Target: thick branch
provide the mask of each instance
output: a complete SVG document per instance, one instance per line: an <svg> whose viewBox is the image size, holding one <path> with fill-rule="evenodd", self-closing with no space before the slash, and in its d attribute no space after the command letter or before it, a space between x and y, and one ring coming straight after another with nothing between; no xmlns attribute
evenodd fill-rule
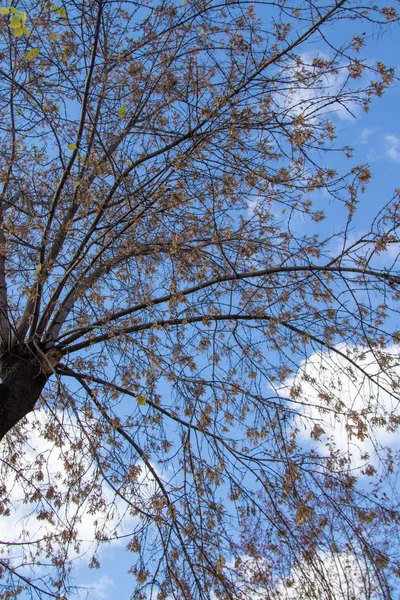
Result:
<svg viewBox="0 0 400 600"><path fill-rule="evenodd" d="M400 276L396 276L384 271L379 271L371 269L365 269L353 267L307 265L302 266L281 266L273 267L256 271L249 271L217 277L188 288L178 292L172 293L129 307L125 309L111 314L104 318L97 321L90 325L70 334L61 345L65 348L72 342L93 330L109 324L112 322L149 307L168 302L176 296L184 297L196 292L218 284L230 281L237 281L250 278L296 272L310 272L310 274L319 272L346 273L361 275L368 275L376 277L395 284L400 283ZM99 336L99 341L121 334L115 332L112 334L105 334L105 336ZM85 343L84 348L92 344ZM206 317L200 317L201 320Z"/></svg>

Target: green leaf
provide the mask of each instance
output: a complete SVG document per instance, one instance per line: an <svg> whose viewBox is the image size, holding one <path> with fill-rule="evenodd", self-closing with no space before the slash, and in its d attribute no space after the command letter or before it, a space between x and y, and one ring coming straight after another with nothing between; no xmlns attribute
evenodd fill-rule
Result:
<svg viewBox="0 0 400 600"><path fill-rule="evenodd" d="M72 151L77 149L77 145L75 143L71 143L67 145L67 147L69 150L73 150Z"/></svg>
<svg viewBox="0 0 400 600"><path fill-rule="evenodd" d="M33 59L35 59L38 55L40 51L39 52L39 48L35 47L36 48L32 48L26 55L26 58L30 60Z"/></svg>
<svg viewBox="0 0 400 600"><path fill-rule="evenodd" d="M124 119L126 115L127 109L126 103L118 109L119 116L120 114L121 119Z"/></svg>
<svg viewBox="0 0 400 600"><path fill-rule="evenodd" d="M10 6L10 11L15 15L19 15L20 13L20 11L14 7Z"/></svg>
<svg viewBox="0 0 400 600"><path fill-rule="evenodd" d="M146 396L142 395L137 395L136 397L138 405L146 405L147 401L147 400Z"/></svg>

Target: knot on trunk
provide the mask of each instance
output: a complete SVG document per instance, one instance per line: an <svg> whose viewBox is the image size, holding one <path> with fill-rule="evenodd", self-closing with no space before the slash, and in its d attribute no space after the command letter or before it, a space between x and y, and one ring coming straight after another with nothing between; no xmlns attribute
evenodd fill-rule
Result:
<svg viewBox="0 0 400 600"><path fill-rule="evenodd" d="M42 356L40 366L41 364L41 372L47 376L49 376L53 373L55 368L60 361L63 355L61 351L58 348L54 347Z"/></svg>

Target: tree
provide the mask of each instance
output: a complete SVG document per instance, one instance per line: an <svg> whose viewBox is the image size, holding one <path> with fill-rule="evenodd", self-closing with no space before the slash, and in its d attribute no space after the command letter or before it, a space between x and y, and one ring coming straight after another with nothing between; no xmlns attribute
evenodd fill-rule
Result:
<svg viewBox="0 0 400 600"><path fill-rule="evenodd" d="M25 1L1 12L1 79L0 340L0 433L2 448L0 514L12 521L26 506L33 515L12 541L3 534L0 573L3 597L73 597L72 558L88 550L79 538L79 518L92 513L97 544L120 536L125 518L127 550L132 552L133 598L294 598L304 588L310 598L337 598L337 586L348 580L362 598L391 598L400 572L400 556L392 540L398 536L399 511L393 479L397 467L393 450L380 448L378 430L395 431L399 423L398 334L395 321L400 279L396 253L399 201L397 192L385 205L380 198L368 232L352 230L370 173L367 165L354 165L350 148L336 145L337 113L363 110L393 82L394 69L370 58L368 42L399 22L394 7L342 0L336 2L158 1L142 3L95 0L80 3L67 0L61 5ZM326 423L340 420L354 452L340 446ZM362 403L352 404L341 387L345 381L361 395ZM329 158L336 151L350 160L338 173ZM91 547L91 567L98 567L97 547Z"/></svg>

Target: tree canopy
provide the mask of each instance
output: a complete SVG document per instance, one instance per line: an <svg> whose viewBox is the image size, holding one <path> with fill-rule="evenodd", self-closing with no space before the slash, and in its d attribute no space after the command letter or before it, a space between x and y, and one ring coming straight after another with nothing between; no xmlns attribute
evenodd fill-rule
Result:
<svg viewBox="0 0 400 600"><path fill-rule="evenodd" d="M395 79L394 68L375 59L369 45L399 23L394 6L342 0L256 2L244 0L65 1L58 5L25 1L0 8L0 344L0 473L0 589L3 598L73 598L79 582L74 579L73 562L83 554L94 569L100 564L99 547L122 538L131 557L132 584L125 597L163 599L284 599L393 598L399 575L397 460L394 434L399 426L399 331L395 328L400 286L398 255L399 195L378 199L369 226L360 233L355 223L371 173L367 165L354 163L351 147L341 145L337 132L338 116L367 110ZM81 524L90 517L94 543L88 545Z"/></svg>

